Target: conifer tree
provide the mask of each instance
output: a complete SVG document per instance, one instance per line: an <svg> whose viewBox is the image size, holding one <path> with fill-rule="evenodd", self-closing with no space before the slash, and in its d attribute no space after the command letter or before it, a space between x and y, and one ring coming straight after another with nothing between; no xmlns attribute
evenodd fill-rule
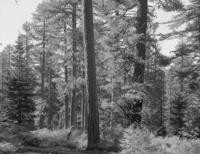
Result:
<svg viewBox="0 0 200 154"><path fill-rule="evenodd" d="M95 57L94 38L94 34L93 19L93 15L92 0L84 0L83 3L83 11L84 31L84 46L86 58L87 79L88 91L88 104L89 108L88 113L88 144L87 149L89 150L93 150L97 148L98 148L100 140L99 125L99 115L98 108L96 82L96 66Z"/></svg>
<svg viewBox="0 0 200 154"><path fill-rule="evenodd" d="M35 109L34 96L34 76L31 71L31 69L28 64L25 57L26 56L24 46L24 39L22 35L21 34L18 38L16 47L11 59L11 65L12 69L11 76L7 83L7 95L8 101L7 112L8 118L14 122L16 122L20 125L25 126L29 128L33 128L34 124L34 113Z"/></svg>
<svg viewBox="0 0 200 154"><path fill-rule="evenodd" d="M180 93L181 94L176 94L178 95L174 98L175 99L171 101L170 114L169 122L170 124L169 133L170 133L174 135L182 135L182 132L184 128L185 124L186 110L187 106L187 102L182 94Z"/></svg>

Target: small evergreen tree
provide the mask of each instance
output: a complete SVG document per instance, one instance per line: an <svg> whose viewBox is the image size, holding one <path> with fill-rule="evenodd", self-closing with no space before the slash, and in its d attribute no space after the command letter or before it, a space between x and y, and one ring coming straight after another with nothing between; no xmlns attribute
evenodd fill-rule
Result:
<svg viewBox="0 0 200 154"><path fill-rule="evenodd" d="M34 114L33 114L35 110L34 97L34 76L28 63L28 59L26 57L26 53L24 49L23 42L24 41L22 36L19 36L17 42L16 49L13 54L12 57L12 61L11 65L12 69L12 74L10 78L7 83L7 96L8 100L7 113L8 119L20 125L25 126L29 128L33 128L34 122Z"/></svg>
<svg viewBox="0 0 200 154"><path fill-rule="evenodd" d="M187 100L186 102L184 95L180 93L181 94L177 94L175 98L173 99L175 100L172 100L170 108L170 113L169 124L170 126L169 133L174 135L178 135L182 136L181 135L185 125L185 118L187 106Z"/></svg>

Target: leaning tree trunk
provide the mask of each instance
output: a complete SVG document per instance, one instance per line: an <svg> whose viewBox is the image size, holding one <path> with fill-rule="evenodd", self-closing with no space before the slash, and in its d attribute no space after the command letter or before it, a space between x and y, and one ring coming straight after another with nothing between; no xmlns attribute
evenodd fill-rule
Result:
<svg viewBox="0 0 200 154"><path fill-rule="evenodd" d="M87 81L88 89L87 87L88 97L88 103L89 107L88 114L88 144L87 149L90 150L98 148L99 140L100 142L99 127L99 118L98 105L97 98L96 79L96 68L94 42L93 19L92 0L83 0L83 11L84 31L84 45L86 60L87 77Z"/></svg>
<svg viewBox="0 0 200 154"><path fill-rule="evenodd" d="M137 3L138 8L137 13L137 22L136 31L139 36L140 34L140 36L136 45L137 51L136 57L141 60L137 60L140 61L135 63L134 76L133 78L134 82L143 83L144 81L144 76L145 66L144 59L145 61L146 47L146 38L147 24L147 20L148 4L148 0L138 0Z"/></svg>

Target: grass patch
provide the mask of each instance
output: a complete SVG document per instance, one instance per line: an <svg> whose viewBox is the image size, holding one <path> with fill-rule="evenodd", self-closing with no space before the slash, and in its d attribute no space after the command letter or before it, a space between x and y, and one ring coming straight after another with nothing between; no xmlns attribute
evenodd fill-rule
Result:
<svg viewBox="0 0 200 154"><path fill-rule="evenodd" d="M37 141L41 147L45 147L60 146L72 149L83 149L86 147L87 143L87 134L82 131L78 129L73 128L57 130L52 131L45 128L46 129L42 129L30 132L33 135L29 136L32 139L29 139L29 143L27 144L31 145L31 141L32 142L35 142L37 139ZM36 146L38 145L36 144L34 145ZM27 141L27 138L26 139ZM33 145L35 144L32 144Z"/></svg>

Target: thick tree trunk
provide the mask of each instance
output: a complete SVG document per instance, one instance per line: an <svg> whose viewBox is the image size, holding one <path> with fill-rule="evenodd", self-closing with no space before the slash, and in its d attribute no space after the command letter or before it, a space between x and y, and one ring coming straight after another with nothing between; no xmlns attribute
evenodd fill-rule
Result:
<svg viewBox="0 0 200 154"><path fill-rule="evenodd" d="M144 61L145 60L146 48L146 38L147 24L147 20L148 4L148 0L138 0L137 2L138 6L137 15L137 22L136 31L138 35L141 35L138 41L136 46L137 50L137 54L136 55L139 59ZM135 63L134 75L133 79L135 82L142 83L144 82L144 76L145 66L144 62L137 62L139 63Z"/></svg>
<svg viewBox="0 0 200 154"><path fill-rule="evenodd" d="M96 70L95 53L94 44L93 15L92 4L92 0L83 0L83 11L84 31L84 45L86 60L87 77L87 81L88 89L87 87L88 93L88 103L89 107L88 114L88 144L87 149L90 150L98 148L99 140L100 142L99 127L99 115L98 108L96 83Z"/></svg>
<svg viewBox="0 0 200 154"><path fill-rule="evenodd" d="M76 90L76 84L77 74L76 57L76 51L77 53L76 45L77 47L76 43L77 39L76 34L76 5L77 5L76 3L72 3L73 10L72 11L72 29L73 41L72 45L73 55L73 83L72 98L71 115L71 125L76 127L77 125L77 107Z"/></svg>

